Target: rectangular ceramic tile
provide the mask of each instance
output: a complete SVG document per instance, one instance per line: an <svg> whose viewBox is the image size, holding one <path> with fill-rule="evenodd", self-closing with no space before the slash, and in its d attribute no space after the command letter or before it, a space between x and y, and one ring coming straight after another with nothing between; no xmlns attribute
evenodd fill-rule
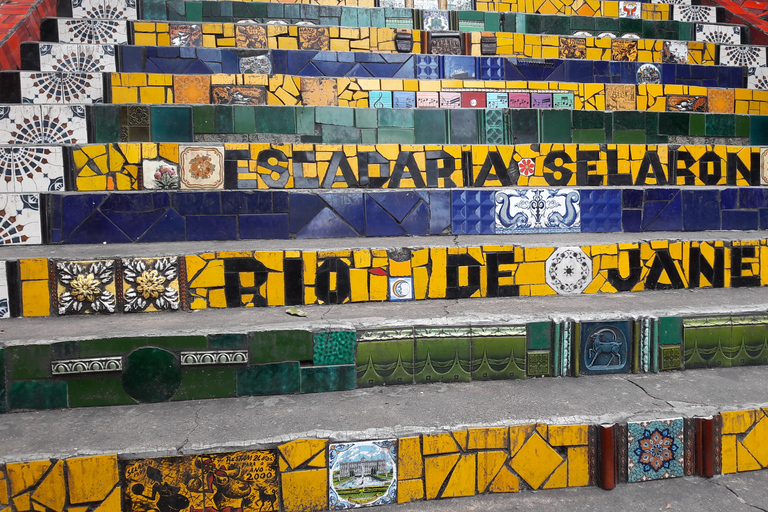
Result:
<svg viewBox="0 0 768 512"><path fill-rule="evenodd" d="M140 312L170 310L178 310L180 305L179 288L179 263L177 257L146 259L148 258L122 259L122 287L123 295L122 299L124 312Z"/></svg>
<svg viewBox="0 0 768 512"><path fill-rule="evenodd" d="M688 46L686 41L664 41L662 48L662 63L669 64L684 64L688 63Z"/></svg>
<svg viewBox="0 0 768 512"><path fill-rule="evenodd" d="M34 72L20 72L21 97L22 103L29 104L90 104L103 102L103 87L101 74Z"/></svg>
<svg viewBox="0 0 768 512"><path fill-rule="evenodd" d="M355 508L397 503L397 439L384 440L337 444L330 444L328 454L328 485L329 499L328 506L331 510Z"/></svg>
<svg viewBox="0 0 768 512"><path fill-rule="evenodd" d="M442 382L468 382L471 378L471 337L450 337L452 329L427 329L423 331L418 328L415 333L416 343L416 348L414 364L415 382L419 383ZM436 330L440 336L444 333L445 337L428 337Z"/></svg>
<svg viewBox="0 0 768 512"><path fill-rule="evenodd" d="M701 23L695 24L695 41L731 45L737 45L741 44L742 30L742 26L728 25L724 25Z"/></svg>
<svg viewBox="0 0 768 512"><path fill-rule="evenodd" d="M687 23L702 22L713 23L717 22L717 7L712 6L692 5L675 5L672 10L673 12L673 20Z"/></svg>
<svg viewBox="0 0 768 512"><path fill-rule="evenodd" d="M36 194L0 194L0 208L1 216L0 245L30 245L42 243L41 226L41 214L39 204L40 196Z"/></svg>
<svg viewBox="0 0 768 512"><path fill-rule="evenodd" d="M85 108L81 106L35 105L15 106L0 107L0 144L34 145L45 144L70 144L87 142L87 128Z"/></svg>
<svg viewBox="0 0 768 512"><path fill-rule="evenodd" d="M181 189L223 189L224 181L224 151L222 146L180 146L179 159L180 172L179 172Z"/></svg>
<svg viewBox="0 0 768 512"><path fill-rule="evenodd" d="M683 418L665 420L634 422L628 422L627 476L629 482L636 482L669 478L684 476L685 446Z"/></svg>
<svg viewBox="0 0 768 512"><path fill-rule="evenodd" d="M576 232L580 232L580 196L578 191L571 189L508 189L496 191L495 196L495 234Z"/></svg>
<svg viewBox="0 0 768 512"><path fill-rule="evenodd" d="M448 11L440 11L426 10L422 12L423 20L422 24L423 30L430 31L445 31L450 30L449 13Z"/></svg>
<svg viewBox="0 0 768 512"><path fill-rule="evenodd" d="M0 167L3 179L0 179L0 192L39 192L64 190L64 166L62 148L57 146L25 146L5 147L0 148Z"/></svg>
<svg viewBox="0 0 768 512"><path fill-rule="evenodd" d="M116 266L114 260L104 260L100 261L59 261L55 263L55 279L58 308L58 314L62 315L92 313L114 313L116 309Z"/></svg>
<svg viewBox="0 0 768 512"><path fill-rule="evenodd" d="M122 20L92 19L63 19L61 18L57 20L58 28L58 40L62 43L97 44L113 44L124 45L128 44L127 27L127 22Z"/></svg>
<svg viewBox="0 0 768 512"><path fill-rule="evenodd" d="M762 46L734 45L722 45L719 49L720 54L719 64L723 66L736 66L759 67L765 67L768 63L766 59L766 47Z"/></svg>
<svg viewBox="0 0 768 512"><path fill-rule="evenodd" d="M78 18L129 19L133 20L137 19L136 5L135 0L72 0L72 18Z"/></svg>
<svg viewBox="0 0 768 512"><path fill-rule="evenodd" d="M117 72L114 46L110 45L51 44L41 44L39 45L40 63L40 70L76 73Z"/></svg>
<svg viewBox="0 0 768 512"><path fill-rule="evenodd" d="M630 369L632 334L632 324L629 320L619 322L580 322L581 335L580 337L579 372L585 374L626 373Z"/></svg>

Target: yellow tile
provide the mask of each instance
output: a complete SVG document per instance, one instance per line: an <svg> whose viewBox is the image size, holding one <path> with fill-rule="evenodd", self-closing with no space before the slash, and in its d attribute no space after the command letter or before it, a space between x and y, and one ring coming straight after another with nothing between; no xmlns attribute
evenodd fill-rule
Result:
<svg viewBox="0 0 768 512"><path fill-rule="evenodd" d="M510 451L510 456L514 457L515 455L523 445L526 439L535 428L535 424L530 424L526 425L521 425L510 427L509 431Z"/></svg>
<svg viewBox="0 0 768 512"><path fill-rule="evenodd" d="M98 456L75 458L66 460L68 475L69 495L70 503L75 504L103 500L119 481L119 477L117 465L117 459L115 455Z"/></svg>
<svg viewBox="0 0 768 512"><path fill-rule="evenodd" d="M165 97L166 89L163 87L144 87L140 89L140 103L155 103L160 104L166 102L166 95Z"/></svg>
<svg viewBox="0 0 768 512"><path fill-rule="evenodd" d="M484 493L489 485L498 474L507 458L506 451L482 451L477 453L477 493Z"/></svg>
<svg viewBox="0 0 768 512"><path fill-rule="evenodd" d="M511 472L506 466L503 466L498 474L488 489L489 492L498 493L502 493L519 492L519 478L513 474Z"/></svg>
<svg viewBox="0 0 768 512"><path fill-rule="evenodd" d="M583 447L574 447L568 448L568 487L586 486L589 485L589 448L585 446Z"/></svg>
<svg viewBox="0 0 768 512"><path fill-rule="evenodd" d="M420 437L408 437L398 439L398 479L405 479L421 478L423 474L423 460L421 454Z"/></svg>
<svg viewBox="0 0 768 512"><path fill-rule="evenodd" d="M326 440L310 439L299 439L279 446L278 448L281 454L285 459L291 468L296 468L313 457L317 453L325 449L326 444Z"/></svg>
<svg viewBox="0 0 768 512"><path fill-rule="evenodd" d="M468 443L467 447L469 450L490 449L506 449L509 441L508 432L508 428L481 428L477 429L468 429Z"/></svg>
<svg viewBox="0 0 768 512"><path fill-rule="evenodd" d="M25 317L48 316L50 313L50 299L48 281L24 281L21 283L22 289L22 313Z"/></svg>
<svg viewBox="0 0 768 512"><path fill-rule="evenodd" d="M327 467L327 462L326 458L325 451L323 450L307 463L308 468L309 467L323 468Z"/></svg>
<svg viewBox="0 0 768 512"><path fill-rule="evenodd" d="M328 508L327 497L327 492L328 481L326 468L313 470L298 471L281 474L282 492L284 509L289 512L295 511L324 510Z"/></svg>
<svg viewBox="0 0 768 512"><path fill-rule="evenodd" d="M568 483L568 478L567 463L564 462L554 471L546 483L542 488L546 489L563 488L567 487Z"/></svg>
<svg viewBox="0 0 768 512"><path fill-rule="evenodd" d="M6 465L6 471L9 482L10 480L11 495L18 494L37 483L40 478L46 473L51 465L50 461L45 460L43 461L35 461L27 463L15 463Z"/></svg>
<svg viewBox="0 0 768 512"><path fill-rule="evenodd" d="M51 470L45 477L31 496L33 500L57 512L62 512L66 502L66 494L64 474L64 462L59 459Z"/></svg>
<svg viewBox="0 0 768 512"><path fill-rule="evenodd" d="M752 455L741 443L737 441L736 446L738 472L759 470L763 468Z"/></svg>
<svg viewBox="0 0 768 512"><path fill-rule="evenodd" d="M734 434L743 433L750 429L756 418L756 410L745 410L743 411L723 412L721 413L723 424L722 434Z"/></svg>
<svg viewBox="0 0 768 512"><path fill-rule="evenodd" d="M563 461L563 458L548 445L538 433L534 433L517 452L512 459L510 463L511 468L534 489L538 489L550 476Z"/></svg>
<svg viewBox="0 0 768 512"><path fill-rule="evenodd" d="M421 479L415 480L403 480L398 476L398 487L397 491L398 499L398 503L406 503L412 501L420 500L424 498L424 484Z"/></svg>
<svg viewBox="0 0 768 512"><path fill-rule="evenodd" d="M467 430L461 430L459 431L452 431L452 435L458 444L461 451L467 451L467 441L468 435Z"/></svg>
<svg viewBox="0 0 768 512"><path fill-rule="evenodd" d="M133 27L135 32L151 32L155 31L155 23L139 22L134 22Z"/></svg>
<svg viewBox="0 0 768 512"><path fill-rule="evenodd" d="M722 457L722 473L727 474L736 473L738 470L736 456L736 449L737 439L736 435L722 435L722 447L721 451Z"/></svg>
<svg viewBox="0 0 768 512"><path fill-rule="evenodd" d="M426 458L424 462L425 474L426 499L428 500L437 498L439 492L442 487L446 477L456 465L461 455L455 454Z"/></svg>
<svg viewBox="0 0 768 512"><path fill-rule="evenodd" d="M549 426L549 444L553 446L573 446L588 445L588 425L576 425L556 426Z"/></svg>
<svg viewBox="0 0 768 512"><path fill-rule="evenodd" d="M428 455L454 453L459 451L459 447L451 434L447 433L440 434L422 435L423 447L423 455L427 456Z"/></svg>
<svg viewBox="0 0 768 512"><path fill-rule="evenodd" d="M43 279L47 280L48 276L48 260L45 258L34 258L30 259L20 259L20 279L23 281L28 280Z"/></svg>
<svg viewBox="0 0 768 512"><path fill-rule="evenodd" d="M764 415L749 432L741 442L741 443L750 453L762 467L768 465L768 419Z"/></svg>
<svg viewBox="0 0 768 512"><path fill-rule="evenodd" d="M459 497L472 496L475 494L476 478L476 454L470 454L462 455L456 464L444 491L441 497Z"/></svg>

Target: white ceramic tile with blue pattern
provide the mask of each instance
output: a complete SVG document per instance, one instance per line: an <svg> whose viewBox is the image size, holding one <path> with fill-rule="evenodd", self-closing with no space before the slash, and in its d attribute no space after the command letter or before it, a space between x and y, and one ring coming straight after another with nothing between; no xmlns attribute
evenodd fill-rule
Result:
<svg viewBox="0 0 768 512"><path fill-rule="evenodd" d="M580 232L580 193L573 189L503 189L495 192L495 230L496 234L537 233Z"/></svg>

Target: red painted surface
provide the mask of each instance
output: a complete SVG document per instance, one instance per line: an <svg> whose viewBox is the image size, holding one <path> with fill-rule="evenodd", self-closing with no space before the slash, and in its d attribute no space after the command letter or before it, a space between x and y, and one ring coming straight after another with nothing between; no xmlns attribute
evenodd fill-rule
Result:
<svg viewBox="0 0 768 512"><path fill-rule="evenodd" d="M0 3L0 70L9 70L18 69L20 62L20 43L28 41L35 41L39 39L41 19L45 17L56 16L56 0L13 0L9 2Z"/></svg>
<svg viewBox="0 0 768 512"><path fill-rule="evenodd" d="M740 24L745 24L751 27L751 39L748 44L763 45L768 45L768 2L752 0L704 0L702 4L707 5L722 6L725 11L725 21L729 23Z"/></svg>

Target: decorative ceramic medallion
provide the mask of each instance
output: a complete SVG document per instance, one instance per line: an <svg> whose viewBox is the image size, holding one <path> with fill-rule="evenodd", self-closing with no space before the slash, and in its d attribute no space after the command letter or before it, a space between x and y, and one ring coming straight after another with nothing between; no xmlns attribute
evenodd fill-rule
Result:
<svg viewBox="0 0 768 512"><path fill-rule="evenodd" d="M559 294L575 294L580 293L588 286L592 279L592 261L580 247L565 247L556 249L546 262L546 283Z"/></svg>

